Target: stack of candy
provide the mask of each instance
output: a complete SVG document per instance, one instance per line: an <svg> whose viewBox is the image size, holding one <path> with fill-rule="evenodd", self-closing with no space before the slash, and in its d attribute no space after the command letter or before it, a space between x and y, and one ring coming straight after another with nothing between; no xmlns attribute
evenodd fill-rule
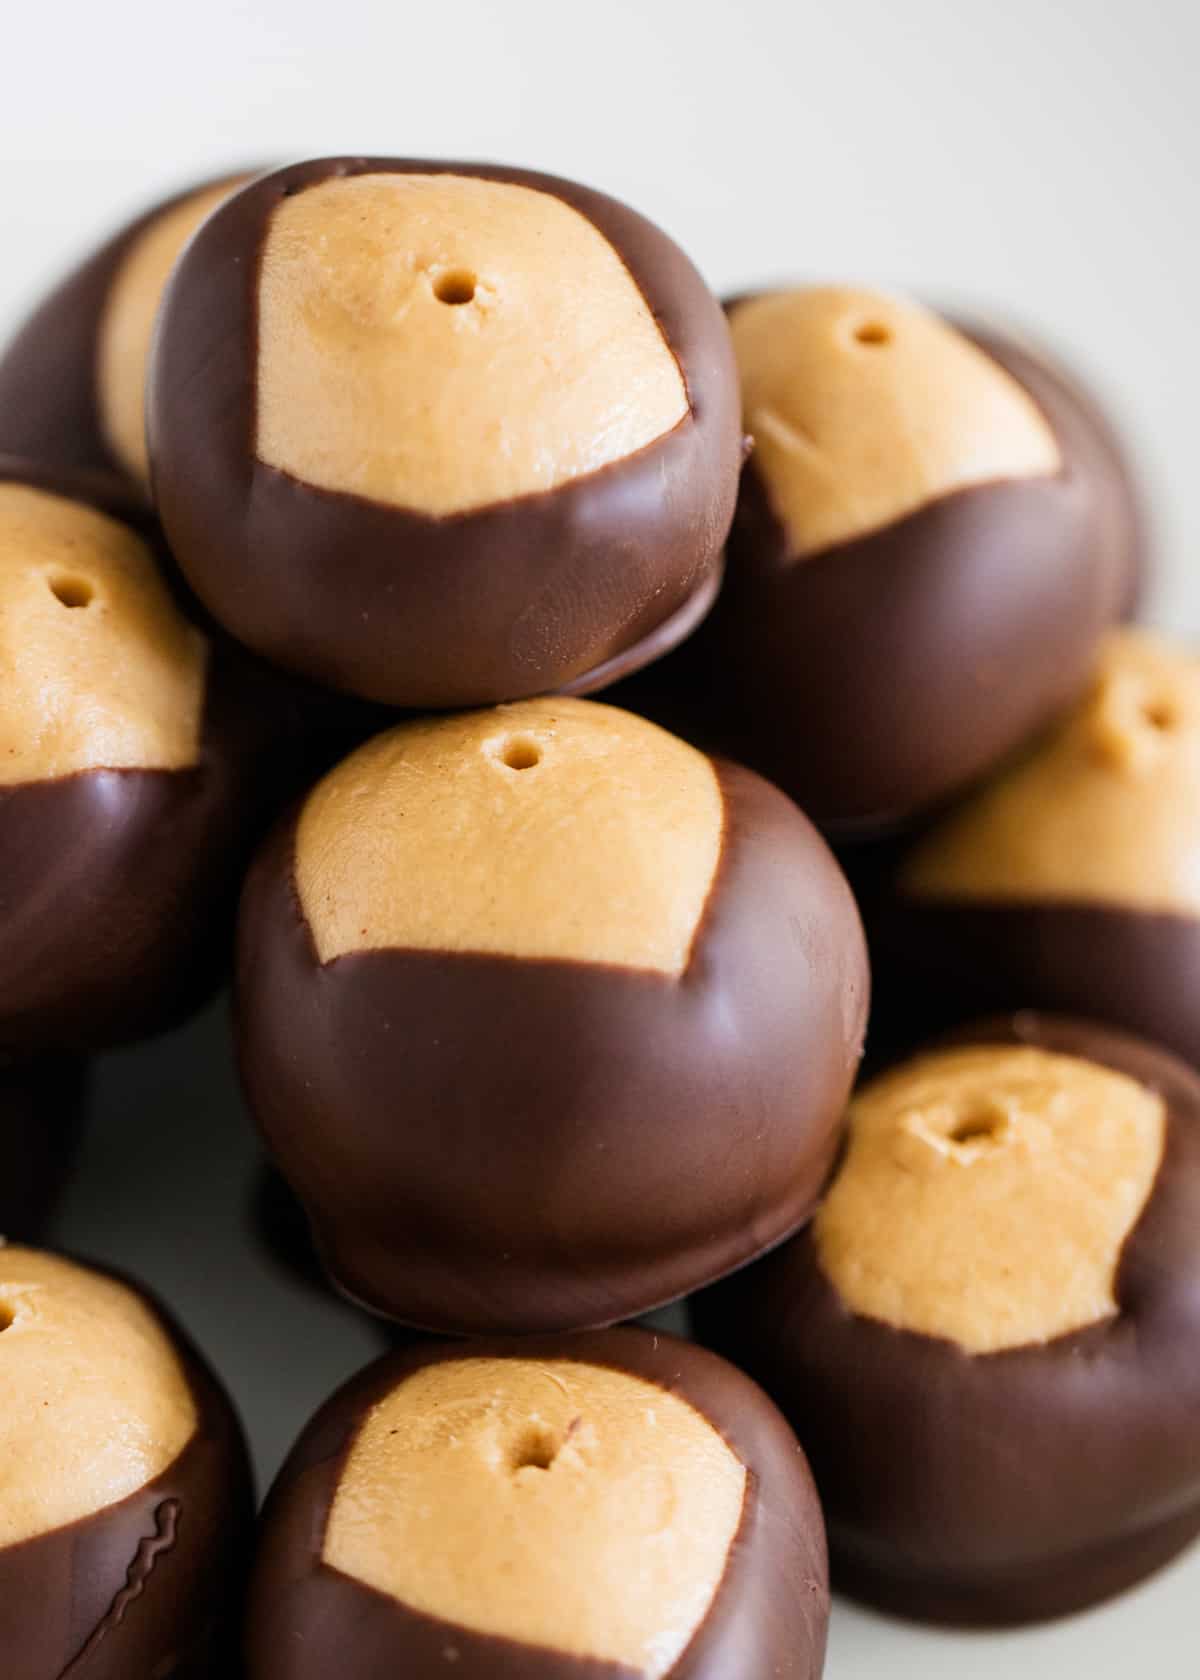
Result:
<svg viewBox="0 0 1200 1680"><path fill-rule="evenodd" d="M1177 1555L1200 1528L1200 669L1187 651L1130 626L1152 561L1137 487L1107 416L1056 361L997 328L878 291L817 284L716 300L682 251L649 221L593 189L515 168L346 157L201 183L127 227L48 298L0 357L0 1127L6 1146L0 1275L0 1671L19 1680L817 1680L824 1663L830 1583L913 1619L996 1626L1061 1615L1112 1596ZM300 1436L255 1525L248 1459L230 1398L155 1297L134 1281L38 1248L80 1126L88 1058L184 1019L232 973L237 1054L248 1104L325 1279L395 1327L396 1348L333 1396ZM625 1323L688 1296L694 1342Z"/></svg>

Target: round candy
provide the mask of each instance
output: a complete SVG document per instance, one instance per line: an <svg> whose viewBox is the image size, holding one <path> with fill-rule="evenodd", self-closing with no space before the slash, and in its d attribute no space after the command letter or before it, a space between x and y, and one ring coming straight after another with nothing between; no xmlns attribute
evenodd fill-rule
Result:
<svg viewBox="0 0 1200 1680"><path fill-rule="evenodd" d="M135 1675L198 1680L235 1671L236 1619L254 1511L246 1451L232 1406L214 1378L153 1302L126 1282L43 1252L0 1246L0 1455L4 1464L4 1497L0 1507L0 1667L23 1680L128 1680Z"/></svg>
<svg viewBox="0 0 1200 1680"><path fill-rule="evenodd" d="M457 1680L584 1680L600 1674L651 1680L816 1680L822 1669L829 1610L822 1517L802 1451L769 1401L748 1379L710 1354L668 1337L625 1329L571 1337L422 1347L385 1357L336 1394L304 1431L272 1491L265 1513L248 1614L248 1680L375 1680L383 1675L453 1673Z"/></svg>
<svg viewBox="0 0 1200 1680"><path fill-rule="evenodd" d="M1145 632L1120 631L1106 640L1087 697L1026 755L939 822L901 861L879 921L879 939L891 991L936 1023L984 1009L1032 1006L1086 1014L1147 1035L1200 1065L1200 1017L1194 1004L1200 985L1200 663L1190 651Z"/></svg>
<svg viewBox="0 0 1200 1680"><path fill-rule="evenodd" d="M1104 628L1127 609L1141 573L1141 533L1135 491L1106 419L1055 365L995 333L963 330L914 303L874 292L824 287L746 297L730 305L730 322L741 375L744 422L755 448L744 472L723 594L695 644L645 676L645 696L630 699L689 736L713 740L781 785L822 827L850 838L896 827L983 773L1079 695Z"/></svg>
<svg viewBox="0 0 1200 1680"><path fill-rule="evenodd" d="M263 715L247 707L238 664L183 617L159 571L151 540L111 482L0 458L0 840L0 1058L21 1059L44 1048L95 1049L169 1024L203 998L228 954L232 900L267 776L252 757L263 739Z"/></svg>
<svg viewBox="0 0 1200 1680"><path fill-rule="evenodd" d="M162 292L177 257L205 217L252 176L244 173L201 183L161 203L122 229L68 278L39 307L0 355L0 449L49 463L117 471L146 492L149 484L144 418L144 384L153 329Z"/></svg>
<svg viewBox="0 0 1200 1680"><path fill-rule="evenodd" d="M560 688L598 686L680 640L713 599L742 454L735 372L722 312L683 253L652 224L605 196L553 177L474 165L357 158L296 165L265 177L222 208L193 241L168 290L151 370L148 415L157 499L173 551L199 596L235 636L280 665L367 698L399 706L440 707L488 703Z"/></svg>
<svg viewBox="0 0 1200 1680"><path fill-rule="evenodd" d="M827 847L790 801L748 771L712 760L642 719L589 701L545 699L400 727L374 740L329 774L259 855L242 901L237 1002L243 1083L270 1150L305 1206L326 1265L345 1291L383 1313L429 1329L460 1332L581 1328L648 1311L758 1254L808 1217L837 1147L841 1110L861 1052L869 983L854 900Z"/></svg>
<svg viewBox="0 0 1200 1680"><path fill-rule="evenodd" d="M1125 1588L1171 1559L1200 1528L1200 1080L1169 1054L1103 1027L1023 1013L963 1033L960 1041L920 1054L865 1085L851 1107L848 1148L825 1201L806 1233L693 1303L700 1338L740 1361L768 1389L805 1441L825 1506L837 1584L902 1615L961 1623L1015 1623L1072 1612Z"/></svg>

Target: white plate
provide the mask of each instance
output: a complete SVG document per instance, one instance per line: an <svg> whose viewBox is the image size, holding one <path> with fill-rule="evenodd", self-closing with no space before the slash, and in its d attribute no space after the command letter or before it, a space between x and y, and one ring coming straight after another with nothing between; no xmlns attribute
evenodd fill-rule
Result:
<svg viewBox="0 0 1200 1680"><path fill-rule="evenodd" d="M231 1388L245 1420L264 1488L306 1419L343 1379L384 1349L384 1336L368 1318L297 1284L264 1257L251 1238L247 1203L260 1153L239 1097L230 1057L224 1004L186 1030L149 1046L103 1059L97 1069L94 1107L79 1172L68 1192L55 1235L62 1246L128 1270L164 1296ZM1037 1630L1003 1635L949 1635L900 1624L836 1602L827 1680L1082 1680L1200 1680L1200 1549L1194 1552L1132 1594L1103 1609Z"/></svg>

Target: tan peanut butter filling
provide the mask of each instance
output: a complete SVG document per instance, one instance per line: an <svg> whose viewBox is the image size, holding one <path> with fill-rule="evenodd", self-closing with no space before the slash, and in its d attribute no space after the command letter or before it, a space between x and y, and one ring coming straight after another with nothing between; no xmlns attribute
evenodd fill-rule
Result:
<svg viewBox="0 0 1200 1680"><path fill-rule="evenodd" d="M132 243L113 277L102 314L97 343L96 392L103 432L114 457L144 486L149 486L149 466L145 435L144 394L148 362L159 304L176 261L194 232L220 204L250 178L242 175L193 194L153 219Z"/></svg>
<svg viewBox="0 0 1200 1680"><path fill-rule="evenodd" d="M742 383L744 424L754 441L754 462L773 512L785 529L792 557L798 559L886 527L953 492L988 482L1056 474L1062 465L1058 442L1040 409L1008 372L937 315L907 300L878 292L830 286L762 294L735 305L730 323Z"/></svg>
<svg viewBox="0 0 1200 1680"><path fill-rule="evenodd" d="M899 881L903 890L914 897L954 901L1090 902L1164 913L1200 915L1200 663L1193 654L1149 633L1125 630L1111 634L1104 645L1089 694L1035 748L939 823L906 859Z"/></svg>
<svg viewBox="0 0 1200 1680"><path fill-rule="evenodd" d="M130 1496L165 1472L195 1434L198 1419L193 1395L173 1344L151 1309L130 1288L62 1259L23 1247L0 1247L0 1547L18 1544L90 1516Z"/></svg>
<svg viewBox="0 0 1200 1680"><path fill-rule="evenodd" d="M261 461L312 485L439 517L550 489L620 460L672 430L690 410L679 366L637 285L616 251L590 221L553 195L524 186L459 176L381 173L326 180L283 200L270 218L261 257L257 384L257 454Z"/></svg>
<svg viewBox="0 0 1200 1680"><path fill-rule="evenodd" d="M723 800L711 760L662 729L616 708L575 699L540 699L397 727L360 748L310 793L298 823L294 871L302 907L322 963L352 951L403 948L565 959L682 974L712 887L722 845Z"/></svg>
<svg viewBox="0 0 1200 1680"><path fill-rule="evenodd" d="M32 783L96 768L183 769L197 763L206 686L207 641L178 613L147 546L132 529L82 504L19 484L0 482L0 784Z"/></svg>
<svg viewBox="0 0 1200 1680"><path fill-rule="evenodd" d="M1116 1314L1115 1284L1122 1250L1150 1196L1164 1151L1166 1115L1162 1098L1122 1073L1084 1060L1031 1047L988 1045L928 1053L867 1084L850 1106L848 1153L814 1225L819 1264L845 1305L855 1313L903 1330L951 1340L973 1355L1051 1341Z"/></svg>
<svg viewBox="0 0 1200 1680"><path fill-rule="evenodd" d="M627 1667L648 1680L668 1674L702 1622L721 1583L741 1523L747 1471L714 1427L686 1401L634 1375L565 1359L544 1361L467 1357L427 1367L408 1377L368 1414L348 1457L329 1516L323 1561L420 1612L473 1631Z"/></svg>

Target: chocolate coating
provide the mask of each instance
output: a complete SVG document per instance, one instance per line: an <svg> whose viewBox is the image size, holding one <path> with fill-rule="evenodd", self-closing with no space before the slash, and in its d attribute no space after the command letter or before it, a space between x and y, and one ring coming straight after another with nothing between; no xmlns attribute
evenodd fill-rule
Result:
<svg viewBox="0 0 1200 1680"><path fill-rule="evenodd" d="M120 1502L29 1541L0 1548L0 1666L23 1680L128 1680L134 1675L177 1680L204 1680L236 1674L238 1622L251 1539L254 1505L248 1454L232 1404L202 1359L157 1303L151 1303L175 1340L197 1406L198 1424L190 1443L162 1475Z"/></svg>
<svg viewBox="0 0 1200 1680"><path fill-rule="evenodd" d="M304 1203L324 1262L342 1289L372 1308L424 1328L455 1333L582 1328L645 1312L760 1253L807 1219L835 1154L843 1104L860 1055L869 985L854 901L829 852L799 812L774 789L739 767L720 765L726 825L718 871L685 973L679 977L595 963L394 949L349 953L321 966L294 887L295 816L279 829L257 859L243 897L238 958L238 1049L247 1097L275 1160Z"/></svg>
<svg viewBox="0 0 1200 1680"><path fill-rule="evenodd" d="M1034 1045L1109 1066L1151 1087L1167 1103L1167 1147L1151 1197L1122 1254L1117 1280L1117 1317L1043 1344L971 1358L953 1344L850 1314L822 1272L810 1231L694 1302L700 1338L738 1360L762 1382L806 1441L829 1523L836 1585L903 1616L965 1624L1017 1623L1074 1612L1129 1586L1173 1557L1200 1529L1200 1436L1194 1426L1200 1391L1200 1081L1186 1066L1144 1042L1083 1022L1024 1013L962 1031L956 1042Z"/></svg>
<svg viewBox="0 0 1200 1680"><path fill-rule="evenodd" d="M0 355L0 452L23 455L52 466L100 470L125 476L105 437L97 397L97 343L102 315L112 283L130 249L157 218L196 193L240 172L199 182L159 202L121 229L56 287L27 320Z"/></svg>
<svg viewBox="0 0 1200 1680"><path fill-rule="evenodd" d="M0 1181L0 1234L9 1240L26 1241L40 1237L69 1177L77 1153L87 1092L87 1064L73 1058L58 1057L0 1068L0 1157L5 1165Z"/></svg>
<svg viewBox="0 0 1200 1680"><path fill-rule="evenodd" d="M1141 522L1134 486L1107 421L1055 367L991 330L961 329L1024 386L1050 423L1065 463L1062 473L975 486L949 494L878 531L794 562L752 458L744 469L721 598L696 638L614 699L741 759L782 786L825 829L850 840L898 827L984 772L1082 692L1101 632L1130 607L1143 568Z"/></svg>
<svg viewBox="0 0 1200 1680"><path fill-rule="evenodd" d="M1117 594L1121 619L1135 618L1151 571L1151 530L1143 486L1125 444L1107 412L1074 369L1013 336L973 320L955 323L1024 387L1050 419L1067 458L1090 486L1096 503L1096 539L1123 580Z"/></svg>
<svg viewBox="0 0 1200 1680"><path fill-rule="evenodd" d="M329 685L397 706L452 707L486 703L570 687L574 693L611 679L610 661L631 665L661 653L667 635L684 636L710 591L733 510L741 440L731 348L719 308L685 255L652 224L604 195L548 176L476 165L359 158L326 160L289 167L256 182L217 212L198 235L168 288L150 377L148 423L157 500L172 547L197 593L235 636L270 659ZM440 519L309 485L256 460L256 277L269 218L283 197L330 178L380 172L464 175L527 186L560 199L598 227L629 269L683 372L691 411L674 429L631 455L557 488Z"/></svg>
<svg viewBox="0 0 1200 1680"><path fill-rule="evenodd" d="M233 912L246 858L278 798L286 765L269 762L280 721L266 680L239 651L218 640L211 648L198 762L185 770L96 769L42 781L0 785L0 1057L19 1059L54 1048L86 1052L173 1025L201 1004L220 980L229 962ZM0 482L21 483L78 501L134 526L153 544L154 531L121 483L101 475L72 473L0 456Z"/></svg>
<svg viewBox="0 0 1200 1680"><path fill-rule="evenodd" d="M880 907L872 941L882 975L883 1009L889 1021L906 1023L907 1038L953 1026L981 1013L1025 1007L1083 1015L1147 1036L1200 1068L1200 1024L1194 1004L1200 982L1200 918L1099 903L992 901L938 902L899 895Z"/></svg>
<svg viewBox="0 0 1200 1680"><path fill-rule="evenodd" d="M250 1598L246 1649L249 1680L306 1680L336 1672L347 1680L381 1680L399 1673L431 1674L447 1667L463 1680L638 1680L630 1669L477 1633L421 1614L333 1569L320 1556L325 1525L356 1430L371 1407L410 1372L440 1361L465 1357L461 1346L423 1346L384 1357L336 1394L310 1423L290 1455L266 1503ZM723 1581L697 1633L670 1672L670 1680L817 1680L822 1668L829 1609L822 1517L802 1452L770 1402L740 1372L687 1343L631 1328L567 1337L471 1344L469 1356L575 1359L634 1374L684 1398L712 1424L749 1471L745 1508Z"/></svg>

